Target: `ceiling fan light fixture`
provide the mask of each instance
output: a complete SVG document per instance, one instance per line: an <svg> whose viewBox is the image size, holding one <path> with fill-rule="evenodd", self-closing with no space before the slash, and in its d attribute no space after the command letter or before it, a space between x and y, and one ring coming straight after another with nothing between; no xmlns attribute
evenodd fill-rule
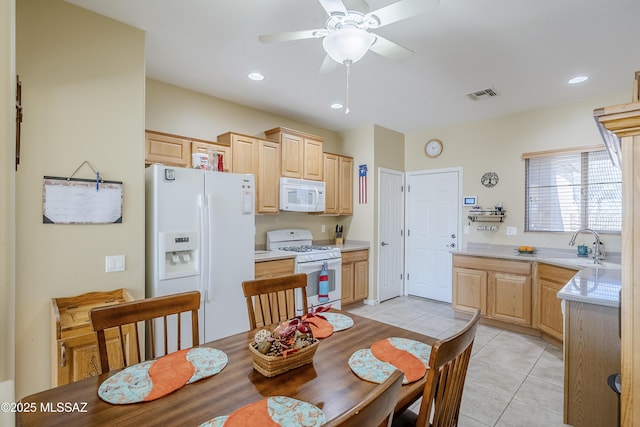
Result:
<svg viewBox="0 0 640 427"><path fill-rule="evenodd" d="M346 27L337 29L329 33L323 40L323 46L328 55L335 61L340 64L355 63L364 56L375 40L375 36L365 30L353 27Z"/></svg>

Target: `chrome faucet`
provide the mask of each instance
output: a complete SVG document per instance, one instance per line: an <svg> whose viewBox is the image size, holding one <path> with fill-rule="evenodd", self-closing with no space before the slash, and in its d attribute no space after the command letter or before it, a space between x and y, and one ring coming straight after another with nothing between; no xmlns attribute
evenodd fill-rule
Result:
<svg viewBox="0 0 640 427"><path fill-rule="evenodd" d="M595 239L595 246L593 250L593 254L594 264L600 264L600 260L604 258L604 253L601 249L601 243L600 238L598 233L591 229L586 228L578 230L574 233L569 242L570 247L575 245L575 241L578 235L583 232L588 232L592 233Z"/></svg>

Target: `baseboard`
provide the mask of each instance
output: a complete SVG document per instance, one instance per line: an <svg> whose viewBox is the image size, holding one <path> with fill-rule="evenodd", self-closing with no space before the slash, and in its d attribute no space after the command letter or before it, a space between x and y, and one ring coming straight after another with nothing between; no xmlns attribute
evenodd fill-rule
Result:
<svg viewBox="0 0 640 427"><path fill-rule="evenodd" d="M362 302L366 305L372 305L370 306L376 305L380 303L380 302L381 301L377 300L366 299Z"/></svg>

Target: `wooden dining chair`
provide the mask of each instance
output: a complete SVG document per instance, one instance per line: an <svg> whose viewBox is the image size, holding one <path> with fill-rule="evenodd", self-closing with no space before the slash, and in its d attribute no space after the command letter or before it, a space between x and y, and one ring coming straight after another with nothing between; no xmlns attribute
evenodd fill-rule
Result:
<svg viewBox="0 0 640 427"><path fill-rule="evenodd" d="M307 283L307 275L302 273L296 274L272 277L245 281L242 284L244 294L246 301L250 326L251 329L280 322L295 317L295 290L299 289L302 296L303 305L302 309L304 314L308 314L306 289Z"/></svg>
<svg viewBox="0 0 640 427"><path fill-rule="evenodd" d="M420 409L417 415L411 411L407 410L396 416L393 423L394 427L412 426L423 427L450 427L457 426L464 385L478 322L481 316L480 310L476 310L467 325L459 332L447 338L437 341L432 347L427 374L427 378L422 397Z"/></svg>
<svg viewBox="0 0 640 427"><path fill-rule="evenodd" d="M357 405L341 414L336 418L323 425L323 427L387 427L391 426L395 408L400 392L404 375L403 371L395 370L390 377L378 386L362 401Z"/></svg>
<svg viewBox="0 0 640 427"><path fill-rule="evenodd" d="M144 349L141 349L138 331L139 322L146 326L147 340L149 342L150 358L156 358L156 343L161 337L165 355L171 349L167 329L168 321L175 322L176 328L176 348L181 350L181 313L190 313L191 319L192 345L197 346L199 342L198 310L200 306L200 292L196 291L131 301L113 305L90 309L89 316L93 328L96 332L102 373L128 366L144 360ZM105 332L111 328L116 328L118 345L113 345L111 340ZM156 320L162 322L162 328L153 327ZM128 341L134 339L131 335L135 336L135 346ZM125 328L130 328L134 333L127 333Z"/></svg>

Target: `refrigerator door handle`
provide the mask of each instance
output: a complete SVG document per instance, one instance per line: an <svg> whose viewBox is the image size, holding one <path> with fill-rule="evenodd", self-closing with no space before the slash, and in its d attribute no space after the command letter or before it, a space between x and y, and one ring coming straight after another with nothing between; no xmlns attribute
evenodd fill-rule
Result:
<svg viewBox="0 0 640 427"><path fill-rule="evenodd" d="M207 250L208 270L206 276L206 287L205 291L206 295L205 301L210 302L212 298L211 297L213 293L213 270L212 266L213 260L212 258L214 241L212 234L213 230L214 216L214 206L213 195L207 193L206 197L207 213L207 228Z"/></svg>
<svg viewBox="0 0 640 427"><path fill-rule="evenodd" d="M201 302L206 300L208 298L207 293L208 272L209 268L208 264L204 261L208 259L208 234L206 228L207 209L203 193L198 196L199 217L200 227L200 244L201 246L199 264L201 268L200 281Z"/></svg>

